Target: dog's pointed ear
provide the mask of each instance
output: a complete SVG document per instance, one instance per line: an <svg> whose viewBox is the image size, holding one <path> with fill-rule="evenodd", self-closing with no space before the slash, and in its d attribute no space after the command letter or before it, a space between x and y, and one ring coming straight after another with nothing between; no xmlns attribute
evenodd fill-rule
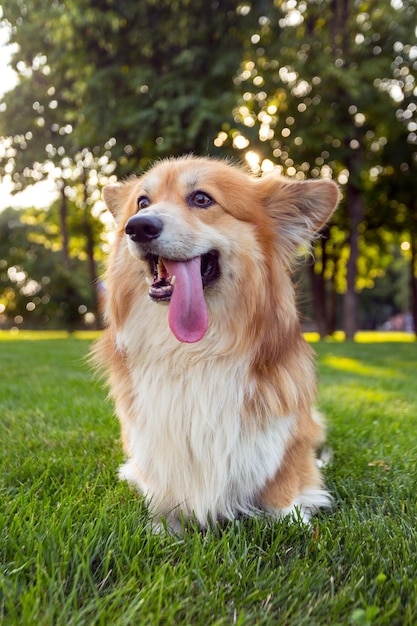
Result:
<svg viewBox="0 0 417 626"><path fill-rule="evenodd" d="M102 193L104 201L107 207L110 211L118 224L123 207L122 204L122 190L123 186L119 183L114 184L110 184L104 187Z"/></svg>
<svg viewBox="0 0 417 626"><path fill-rule="evenodd" d="M266 209L269 215L275 219L277 230L283 240L291 245L293 252L309 243L314 236L331 217L341 197L339 189L336 183L327 179L299 181L271 175L259 181L263 187Z"/></svg>

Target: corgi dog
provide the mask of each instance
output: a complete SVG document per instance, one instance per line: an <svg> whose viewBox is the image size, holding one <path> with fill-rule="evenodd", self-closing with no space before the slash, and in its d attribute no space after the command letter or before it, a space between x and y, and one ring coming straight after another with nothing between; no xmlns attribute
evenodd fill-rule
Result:
<svg viewBox="0 0 417 626"><path fill-rule="evenodd" d="M324 440L324 424L315 408L316 378L312 351L301 334L290 270L299 248L306 246L331 216L339 200L338 186L330 180L297 181L272 173L263 177L250 176L242 167L210 158L188 156L160 161L145 174L104 188L103 197L116 222L117 230L106 273L106 329L95 348L95 361L107 374L120 423L126 461L120 470L120 477L129 481L146 497L154 521L178 532L187 520L195 520L200 527L245 515L267 514L277 518L291 513L303 521L331 502L316 462L316 449Z"/></svg>

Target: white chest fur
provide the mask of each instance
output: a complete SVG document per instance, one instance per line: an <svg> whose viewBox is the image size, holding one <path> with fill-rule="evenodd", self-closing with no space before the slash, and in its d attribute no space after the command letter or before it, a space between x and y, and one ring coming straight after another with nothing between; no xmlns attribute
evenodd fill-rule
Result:
<svg viewBox="0 0 417 626"><path fill-rule="evenodd" d="M246 363L237 362L236 355L206 356L203 351L198 359L194 350L182 345L177 351L167 350L163 359L160 350L142 349L139 356L119 337L119 346L122 342L130 355L131 386L134 391L134 400L130 418L124 426L125 436L129 443L129 461L121 468L121 476L135 483L148 497L154 512L175 517L181 511L186 517L194 515L200 524L205 525L210 518L234 518L239 512L250 513L256 506L256 495L268 479L272 478L280 465L295 422L293 417L281 418L272 415L262 427L242 418L243 407L248 398L248 369Z"/></svg>

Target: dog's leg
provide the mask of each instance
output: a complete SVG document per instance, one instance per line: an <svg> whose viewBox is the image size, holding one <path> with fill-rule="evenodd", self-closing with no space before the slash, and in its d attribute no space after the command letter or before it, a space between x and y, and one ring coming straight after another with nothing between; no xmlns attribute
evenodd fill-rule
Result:
<svg viewBox="0 0 417 626"><path fill-rule="evenodd" d="M290 515L305 522L309 521L312 515L321 508L331 506L331 495L324 489L321 474L317 466L315 454L315 447L308 441L296 440L287 451L281 465L274 478L267 483L261 495L261 506L274 517L279 517Z"/></svg>

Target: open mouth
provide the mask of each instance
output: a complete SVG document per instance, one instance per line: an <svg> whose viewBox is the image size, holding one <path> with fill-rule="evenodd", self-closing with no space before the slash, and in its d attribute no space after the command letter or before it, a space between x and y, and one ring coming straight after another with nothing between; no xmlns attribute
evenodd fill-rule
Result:
<svg viewBox="0 0 417 626"><path fill-rule="evenodd" d="M149 287L149 295L152 300L159 302L170 302L174 289L176 277L170 275L162 258L154 255L148 255L147 259L153 279L146 279ZM219 255L216 250L211 250L200 257L200 269L203 288L209 285L220 277ZM169 265L168 259L166 264Z"/></svg>

